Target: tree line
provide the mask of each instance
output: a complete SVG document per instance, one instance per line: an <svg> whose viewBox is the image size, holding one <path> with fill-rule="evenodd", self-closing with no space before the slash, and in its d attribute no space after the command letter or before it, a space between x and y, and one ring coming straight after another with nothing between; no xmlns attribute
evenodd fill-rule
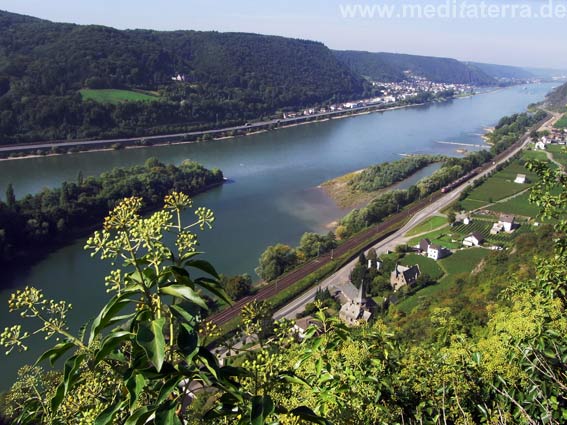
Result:
<svg viewBox="0 0 567 425"><path fill-rule="evenodd" d="M173 190L181 190L189 194L196 194L211 186L223 183L223 174L219 169L209 170L192 161L185 161L180 166L166 165L153 158L146 160L145 165L126 168L116 168L97 177L83 177L80 172L75 182L64 182L60 188L46 189L35 195L27 195L20 199L16 198L15 189L11 184L7 186L5 202L0 201L0 263L6 264L19 260L25 261L27 257L41 254L101 224L109 209L125 197L138 196L143 199L144 208L149 210L158 207L163 197Z"/></svg>

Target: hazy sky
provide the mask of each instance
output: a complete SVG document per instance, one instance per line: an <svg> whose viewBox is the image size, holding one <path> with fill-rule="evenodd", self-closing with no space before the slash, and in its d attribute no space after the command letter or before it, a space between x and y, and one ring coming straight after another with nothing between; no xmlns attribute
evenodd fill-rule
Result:
<svg viewBox="0 0 567 425"><path fill-rule="evenodd" d="M39 17L55 21L105 25L121 28L147 28L163 30L185 29L253 32L318 40L335 49L343 49L397 52L450 57L460 59L504 64L567 69L567 0L502 0L498 1L464 0L447 0L426 2L422 0L284 0L68 0L0 0L0 9ZM420 6L422 17L396 17L403 11L404 4ZM374 17L362 18L357 5L373 7ZM386 9L375 9L385 5L396 8L390 18L376 16L380 13L389 14ZM354 6L357 17L344 17L345 6ZM489 6L500 8L487 11ZM534 14L545 15L534 19Z"/></svg>

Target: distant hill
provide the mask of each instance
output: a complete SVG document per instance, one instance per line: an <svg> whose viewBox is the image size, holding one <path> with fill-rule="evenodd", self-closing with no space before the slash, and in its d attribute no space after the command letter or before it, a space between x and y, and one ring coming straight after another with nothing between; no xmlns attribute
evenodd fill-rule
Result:
<svg viewBox="0 0 567 425"><path fill-rule="evenodd" d="M557 88L547 95L546 99L544 102L544 106L550 109L555 111L562 112L566 111L567 105L567 82Z"/></svg>
<svg viewBox="0 0 567 425"><path fill-rule="evenodd" d="M536 68L524 68L528 71L534 75L539 78L567 78L567 70L554 69Z"/></svg>
<svg viewBox="0 0 567 425"><path fill-rule="evenodd" d="M392 82L404 80L404 71L410 71L415 74L435 82L463 84L486 85L496 84L496 80L477 67L471 67L466 64L453 59L389 53L377 53L354 51L335 51L335 56L357 73L377 81Z"/></svg>
<svg viewBox="0 0 567 425"><path fill-rule="evenodd" d="M472 62L467 62L468 66L476 68L480 70L491 77L496 79L519 80L527 80L531 79L536 78L536 75L521 67L510 66L491 64Z"/></svg>
<svg viewBox="0 0 567 425"><path fill-rule="evenodd" d="M163 32L144 30L120 30L99 26L86 26L56 23L0 11L0 141L14 141L107 135L127 135L145 132L162 132L207 125L236 123L270 114L281 108L297 108L322 102L343 100L364 94L364 80L336 58L332 51L318 42L252 34L185 31ZM115 105L84 101L78 93L83 88L100 89L139 89L159 91L161 95L155 102L126 103ZM184 81L174 82L171 78L178 75Z"/></svg>

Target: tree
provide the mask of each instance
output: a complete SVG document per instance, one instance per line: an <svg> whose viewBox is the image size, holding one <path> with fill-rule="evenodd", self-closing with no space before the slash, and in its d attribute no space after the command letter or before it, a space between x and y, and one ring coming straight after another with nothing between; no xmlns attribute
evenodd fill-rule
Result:
<svg viewBox="0 0 567 425"><path fill-rule="evenodd" d="M6 192L6 203L8 207L8 208L13 210L16 206L16 198L13 186L10 182L7 187Z"/></svg>
<svg viewBox="0 0 567 425"><path fill-rule="evenodd" d="M222 277L221 281L225 290L228 295L232 300L236 300L240 299L249 294L252 286L252 278L247 274L237 276L229 277Z"/></svg>
<svg viewBox="0 0 567 425"><path fill-rule="evenodd" d="M277 245L268 247L265 252L261 256L259 262L259 266L256 271L259 276L266 281L270 281L280 276L297 265L298 263L298 256L296 250L286 245L278 244Z"/></svg>

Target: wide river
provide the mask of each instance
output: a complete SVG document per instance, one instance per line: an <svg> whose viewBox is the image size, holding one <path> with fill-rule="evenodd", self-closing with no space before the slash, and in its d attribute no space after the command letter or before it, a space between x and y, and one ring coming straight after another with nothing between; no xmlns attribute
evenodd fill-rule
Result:
<svg viewBox="0 0 567 425"><path fill-rule="evenodd" d="M85 175L96 175L112 168L143 163L147 158L156 157L164 162L178 164L189 158L210 167L219 167L234 182L197 197L196 204L213 208L217 218L214 229L200 236L201 247L219 271L228 275L246 272L253 275L260 254L269 245L279 242L296 245L305 231L325 232L328 224L346 213L336 207L316 186L331 178L381 162L399 159L401 154L423 153L455 155L460 146L438 142L452 142L476 145L482 144L481 134L505 115L524 111L529 104L540 101L557 83L513 87L443 103L333 120L234 139L193 144L80 154L0 162L0 191L13 182L17 196L40 191L43 187L54 187L66 180L75 180L80 170ZM109 266L92 257L82 249L85 240L79 241L52 254L36 265L11 277L4 276L1 287L15 287L33 285L43 289L48 298L69 300L74 306L69 318L73 329L95 315L108 297L103 282ZM7 388L14 379L19 366L33 361L46 345L40 341L31 346L30 351L0 359L0 391ZM14 314L8 314L6 302L10 291L3 291L0 295L0 331L20 318Z"/></svg>

